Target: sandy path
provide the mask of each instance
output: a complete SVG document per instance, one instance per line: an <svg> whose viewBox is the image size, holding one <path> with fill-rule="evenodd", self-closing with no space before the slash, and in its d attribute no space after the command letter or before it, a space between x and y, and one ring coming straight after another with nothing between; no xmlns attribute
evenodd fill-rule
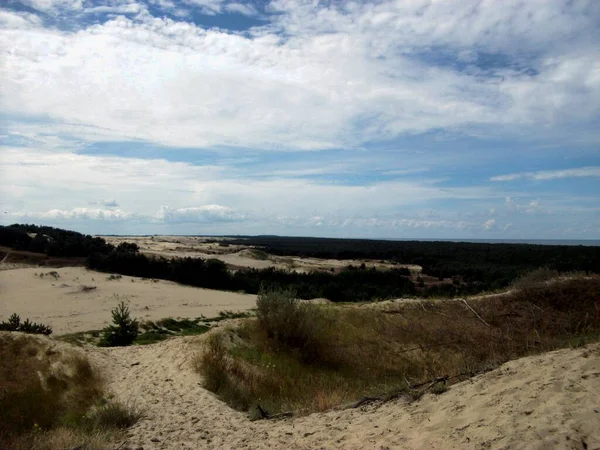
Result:
<svg viewBox="0 0 600 450"><path fill-rule="evenodd" d="M0 321L14 312L25 318L52 326L55 334L59 334L100 329L107 325L111 320L110 310L123 300L129 305L134 317L144 320L154 320L169 317L195 318L200 316L213 317L223 310L244 311L254 307L256 296L190 287L167 281L144 279L124 276L118 279L109 280L109 274L91 271L78 267L58 268L31 267L0 271ZM49 274L55 272L55 276Z"/></svg>
<svg viewBox="0 0 600 450"><path fill-rule="evenodd" d="M486 448L499 449L600 448L600 343L581 349L559 351L510 362L496 370L452 387L450 391L440 396L427 395L411 406L402 400L356 410L335 411L294 419L250 422L245 415L232 410L198 385L199 378L190 365L191 358L201 345L203 337L173 338L151 346L108 349L87 349L91 356L105 368L111 380L111 388L118 398L135 402L146 410L146 418L132 428L123 447L153 449L244 448L340 448L355 449Z"/></svg>

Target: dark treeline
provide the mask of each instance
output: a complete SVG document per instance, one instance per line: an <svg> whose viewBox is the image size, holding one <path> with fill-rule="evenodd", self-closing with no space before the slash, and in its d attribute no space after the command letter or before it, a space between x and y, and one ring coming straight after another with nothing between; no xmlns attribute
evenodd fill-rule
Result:
<svg viewBox="0 0 600 450"><path fill-rule="evenodd" d="M561 272L576 271L600 273L600 248L589 246L572 246L488 243L401 241L383 241L360 239L307 238L267 236L243 237L228 241L231 244L236 244L256 246L267 253L280 256L291 256L342 259L369 259L395 261L399 263L421 265L425 274L440 278L448 278L459 277L462 282L477 286L477 290L502 288L525 272L541 267L547 267ZM451 290L450 285L439 289Z"/></svg>
<svg viewBox="0 0 600 450"><path fill-rule="evenodd" d="M349 267L339 273L321 272L301 273L277 269L249 269L229 270L223 262L215 259L185 258L168 259L148 257L139 253L137 244L123 243L115 247L101 238L51 227L31 225L13 225L0 228L0 244L12 248L62 257L86 257L89 269L141 277L163 279L205 288L257 293L261 286L293 288L300 298L327 298L333 301L359 301L399 297L417 294L421 296L450 296L479 293L486 290L503 288L523 274L541 266L563 272L578 270L600 274L600 248L580 246L549 246L518 244L353 240L314 238L259 237L240 238L227 242L255 246L273 255L345 259L365 259L393 261L403 264L415 264L423 267L423 273L445 282L412 280L408 269L380 270Z"/></svg>
<svg viewBox="0 0 600 450"><path fill-rule="evenodd" d="M386 271L379 271L372 269L350 268L336 274L324 272L299 273L272 268L266 269L245 269L230 271L222 261L214 259L190 258L180 258L170 259L149 257L134 251L115 251L107 255L95 253L88 258L88 268L95 270L139 277L163 279L194 286L212 289L238 291L254 294L258 293L260 286L290 288L297 292L299 298L307 299L323 297L337 302L346 301L363 301L381 298L390 298L416 294L416 289L409 278L410 272L406 269L398 269Z"/></svg>
<svg viewBox="0 0 600 450"><path fill-rule="evenodd" d="M0 226L0 244L14 249L38 253L44 253L49 256L72 257L86 257L93 253L100 253L107 254L114 250L114 246L105 242L102 238L94 237L76 232L52 227L26 224L16 224L8 226Z"/></svg>

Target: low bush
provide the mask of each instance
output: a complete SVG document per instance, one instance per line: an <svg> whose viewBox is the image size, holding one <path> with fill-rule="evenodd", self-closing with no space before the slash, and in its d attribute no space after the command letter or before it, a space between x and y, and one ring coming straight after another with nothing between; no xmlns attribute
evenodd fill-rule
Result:
<svg viewBox="0 0 600 450"><path fill-rule="evenodd" d="M134 406L105 400L104 380L81 352L65 343L58 343L45 337L16 333L0 332L0 424L0 449L21 450L47 450L66 449L99 450L109 448L120 430L130 426L141 417L141 411Z"/></svg>
<svg viewBox="0 0 600 450"><path fill-rule="evenodd" d="M59 426L63 417L70 414L82 415L103 396L103 380L93 369L85 357L79 353L54 350L50 343L31 336L0 333L0 411L0 421L5 438L31 431L35 428L46 430Z"/></svg>
<svg viewBox="0 0 600 450"><path fill-rule="evenodd" d="M256 316L259 324L269 339L286 349L298 351L303 360L309 362L318 359L320 354L319 317L314 306L297 299L295 292L289 289L263 289L259 293L256 303L257 309Z"/></svg>
<svg viewBox="0 0 600 450"><path fill-rule="evenodd" d="M102 405L96 407L80 420L77 425L81 428L89 430L124 429L131 427L140 420L143 416L142 410L137 406L133 404L127 404L115 401L109 401Z"/></svg>
<svg viewBox="0 0 600 450"><path fill-rule="evenodd" d="M13 313L7 321L0 322L0 331L17 331L32 334L39 334L48 335L52 334L52 327L39 323L31 322L28 318L22 323L20 316L15 313Z"/></svg>
<svg viewBox="0 0 600 450"><path fill-rule="evenodd" d="M364 396L393 397L403 393L412 398L423 393L424 386L434 393L444 392L446 384L430 382L441 378L451 384L515 358L571 346L578 346L600 339L600 278L580 275L530 283L509 292L481 298L374 304L361 306L313 305L306 309L295 301L291 292L266 292L259 297L256 320L249 319L236 328L212 337L197 368L204 377L205 386L236 408L248 409L257 404L270 413L285 411L315 411L357 401ZM309 359L299 348L316 348Z"/></svg>

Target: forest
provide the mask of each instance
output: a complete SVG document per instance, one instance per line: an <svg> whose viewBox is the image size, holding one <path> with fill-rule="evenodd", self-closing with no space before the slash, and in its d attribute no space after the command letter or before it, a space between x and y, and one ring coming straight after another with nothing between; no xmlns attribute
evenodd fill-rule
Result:
<svg viewBox="0 0 600 450"><path fill-rule="evenodd" d="M549 245L457 242L439 241L402 241L318 238L266 236L243 236L227 241L231 244L256 246L266 253L274 255L340 259L365 259L393 261L403 264L413 264L421 266L424 274L440 278L460 278L461 282L478 285L482 289L491 289L502 288L524 273L540 267L546 267L560 272L577 271L600 273L600 247L590 246Z"/></svg>
<svg viewBox="0 0 600 450"><path fill-rule="evenodd" d="M115 247L102 238L46 226L16 224L0 228L0 244L14 249L65 257L86 257L88 268L104 272L148 278L169 280L188 285L212 289L258 293L261 287L292 288L301 299L324 298L337 302L364 301L417 295L426 297L463 295L504 288L524 273L542 267L562 272L577 271L600 273L600 247L582 246L554 246L519 244L496 244L453 242L388 241L276 237L272 236L238 237L227 242L255 247L273 255L345 259L367 259L421 265L423 278L428 276L438 282L425 283L405 268L381 270L349 266L336 273L320 271L302 273L276 268L231 270L219 259L151 257L141 253L135 243L123 243Z"/></svg>
<svg viewBox="0 0 600 450"><path fill-rule="evenodd" d="M9 226L0 226L0 245L12 248L18 250L47 254L49 256L72 257L86 257L93 253L107 254L114 250L114 246L108 243L103 239L98 237L94 237L76 232L47 226L39 226L31 224L14 224Z"/></svg>

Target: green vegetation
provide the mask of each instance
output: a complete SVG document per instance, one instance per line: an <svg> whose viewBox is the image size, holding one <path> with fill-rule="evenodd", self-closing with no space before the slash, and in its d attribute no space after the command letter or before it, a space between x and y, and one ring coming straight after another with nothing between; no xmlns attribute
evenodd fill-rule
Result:
<svg viewBox="0 0 600 450"><path fill-rule="evenodd" d="M428 290L431 295L443 295L468 294L505 287L512 281L527 272L538 268L541 262L551 269L561 272L576 271L600 273L600 248L592 246L547 245L488 243L401 241L384 241L361 239L342 239L268 236L251 236L247 237L236 237L227 241L233 245L243 245L256 247L271 255L284 256L311 257L342 260L353 259L363 259L393 261L402 264L413 264L421 266L424 274L441 279L459 277L463 284L458 288L450 284L433 286Z"/></svg>
<svg viewBox="0 0 600 450"><path fill-rule="evenodd" d="M99 343L102 346L127 346L132 344L135 340L139 333L137 320L131 318L129 308L122 301L116 308L111 311L113 321L113 325L110 325L103 330L102 337Z"/></svg>
<svg viewBox="0 0 600 450"><path fill-rule="evenodd" d="M230 319L246 318L252 316L252 312L242 312L224 311L220 311L217 317L209 318L201 318L201 321L208 324L225 320Z"/></svg>
<svg viewBox="0 0 600 450"><path fill-rule="evenodd" d="M410 273L408 269L379 270L356 267L349 267L339 273L317 271L309 273L298 273L294 271L271 268L265 269L245 269L231 272L221 260L196 258L152 258L140 253L115 251L107 255L93 254L88 259L88 268L95 270L152 279L164 279L199 287L222 290L241 291L252 294L258 293L261 285L273 288L286 288L293 289L301 299L319 298L324 297L336 302L349 301L367 301L376 299L395 298L416 294L416 289L410 278Z"/></svg>
<svg viewBox="0 0 600 450"><path fill-rule="evenodd" d="M113 245L106 243L104 239L81 234L81 233L45 226L39 226L27 224L15 224L8 226L0 226L0 245L4 245L19 250L23 250L35 253L44 253L50 256L73 257L85 257L93 253L100 253L105 254L110 252L116 248ZM132 247L125 247L120 250L130 249ZM30 234L35 234L35 237L31 237ZM137 251L135 244L129 244L134 246Z"/></svg>
<svg viewBox="0 0 600 450"><path fill-rule="evenodd" d="M140 253L135 243L122 243L115 247L101 239L57 228L15 224L8 227L0 227L0 245L57 256L85 256L88 268L114 274L108 279L116 279L120 274L152 279L163 279L198 287L257 294L261 286L294 290L300 299L325 298L335 302L359 302L410 296L431 297L451 297L459 295L468 295L505 288L518 277L538 267L542 260L549 269L564 273L570 271L583 271L589 273L600 273L600 249L592 246L573 246L447 242L385 241L348 239L302 238L267 236L235 238L227 241L231 244L250 246L249 252L257 259L268 259L271 255L347 259L367 259L395 264L415 264L423 268L418 278L407 269L377 270L349 266L339 273L320 271L305 273L271 268L265 269L238 269L231 272L221 260L196 258L153 258Z"/></svg>
<svg viewBox="0 0 600 450"><path fill-rule="evenodd" d="M0 424L0 448L13 449L49 449L63 448L108 449L118 429L131 425L139 416L139 411L127 405L120 405L105 399L104 380L97 373L83 354L67 348L58 348L47 339L25 334L0 333Z"/></svg>
<svg viewBox="0 0 600 450"><path fill-rule="evenodd" d="M52 334L52 327L39 323L31 322L28 318L22 323L20 316L15 313L13 313L7 321L0 322L0 331L17 331L32 334L39 334L48 335Z"/></svg>
<svg viewBox="0 0 600 450"><path fill-rule="evenodd" d="M174 336L185 336L202 334L209 330L210 326L203 323L203 318L193 320L191 319L182 319L166 318L154 322L148 321L141 324L140 327L143 331L139 334L134 343L138 345L145 345L158 342Z"/></svg>
<svg viewBox="0 0 600 450"><path fill-rule="evenodd" d="M198 357L197 369L202 373L205 386L231 405L242 410L252 410L258 405L270 415L285 411L306 412L329 409L334 406L352 403L366 396L384 399L402 395L414 399L426 392L441 394L452 383L516 358L573 345L581 345L600 338L600 277L572 276L550 280L525 279L512 292L476 299L414 302L386 305L387 310L373 305L305 305L295 300L289 291L263 291L258 302L257 318L245 321L241 326L212 335L205 352Z"/></svg>
<svg viewBox="0 0 600 450"><path fill-rule="evenodd" d="M177 318L167 318L154 321L145 321L138 323L138 333L132 344L135 345L146 345L156 343L175 336L182 336L199 335L208 331L214 324L227 319L244 318L251 316L251 313L243 312L221 311L217 317L210 318L200 317L193 319ZM62 335L56 338L60 340L77 346L88 345L104 345L102 330L93 330L91 331L79 332Z"/></svg>

